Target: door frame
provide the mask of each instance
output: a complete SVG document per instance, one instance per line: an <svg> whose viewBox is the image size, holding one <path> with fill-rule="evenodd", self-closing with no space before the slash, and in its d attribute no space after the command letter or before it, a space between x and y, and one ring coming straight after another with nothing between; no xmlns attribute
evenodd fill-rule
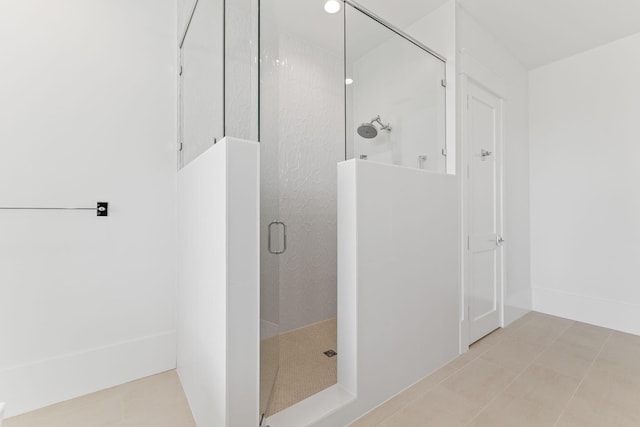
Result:
<svg viewBox="0 0 640 427"><path fill-rule="evenodd" d="M477 85L499 98L500 114L499 118L500 124L498 135L496 161L501 176L497 184L497 193L498 209L501 220L496 232L505 239L505 244L498 248L500 261L500 283L498 295L499 326L504 328L504 306L506 283L506 245L509 237L505 235L506 226L505 203L505 146L504 142L505 124L506 87L503 79L484 66L482 63L462 49L460 53L459 93L459 124L458 129L461 144L459 169L460 173L461 201L461 259L460 326L460 354L467 352L471 343L469 333L470 286L471 268L470 263L469 242L471 217L470 204L470 178L469 171L471 155L470 139L468 133L468 113L467 104L470 83Z"/></svg>

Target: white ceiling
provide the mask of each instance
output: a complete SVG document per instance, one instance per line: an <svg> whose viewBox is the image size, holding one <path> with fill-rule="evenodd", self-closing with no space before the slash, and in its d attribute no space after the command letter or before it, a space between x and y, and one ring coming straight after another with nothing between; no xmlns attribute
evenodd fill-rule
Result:
<svg viewBox="0 0 640 427"><path fill-rule="evenodd" d="M527 68L532 69L636 33L640 32L640 0L458 0L462 7L468 12Z"/></svg>
<svg viewBox="0 0 640 427"><path fill-rule="evenodd" d="M405 29L442 5L448 2L448 0L354 0L356 2L393 25L401 29Z"/></svg>
<svg viewBox="0 0 640 427"><path fill-rule="evenodd" d="M458 0L461 6L471 15L527 68L532 69L636 33L640 32L640 0ZM310 39L313 43L338 52L342 46L342 14L328 15L322 10L325 0L269 0L263 7L263 13L279 23L275 25ZM355 0L360 4L398 28L405 29L449 0ZM365 28L359 28L362 39L376 40ZM350 45L357 44L358 40L352 32Z"/></svg>
<svg viewBox="0 0 640 427"><path fill-rule="evenodd" d="M261 7L263 35L284 30L325 49L341 54L343 47L343 27L344 23L342 13L331 15L324 12L323 8L326 0L269 0L262 3ZM436 9L449 0L355 0L359 4L398 28L404 29ZM364 52L391 36L390 32L369 18L362 18L361 14L349 15L348 26L349 46L351 53L356 55Z"/></svg>

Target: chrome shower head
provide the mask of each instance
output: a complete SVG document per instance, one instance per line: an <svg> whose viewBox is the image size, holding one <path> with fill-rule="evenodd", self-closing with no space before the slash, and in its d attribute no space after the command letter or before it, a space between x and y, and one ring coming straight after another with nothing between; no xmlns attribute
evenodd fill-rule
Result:
<svg viewBox="0 0 640 427"><path fill-rule="evenodd" d="M371 139L375 138L378 134L378 130L374 124L374 123L378 123L380 127L380 130L385 130L390 133L391 129L390 124L383 124L379 115L368 123L364 123L358 127L357 131L360 136L367 139Z"/></svg>
<svg viewBox="0 0 640 427"><path fill-rule="evenodd" d="M376 137L378 133L378 131L376 127L371 123L364 123L358 127L357 131L360 136L367 139L372 139Z"/></svg>

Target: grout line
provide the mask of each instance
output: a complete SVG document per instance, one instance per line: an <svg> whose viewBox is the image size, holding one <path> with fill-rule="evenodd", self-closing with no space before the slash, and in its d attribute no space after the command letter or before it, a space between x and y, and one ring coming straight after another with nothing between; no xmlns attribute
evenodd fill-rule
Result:
<svg viewBox="0 0 640 427"><path fill-rule="evenodd" d="M522 369L520 373L499 392L484 406L464 425L468 426L494 402L532 366L538 361L544 352L560 338L570 327L576 323L575 321L571 321L553 341L546 345L542 346L541 350L531 362ZM524 324L531 322L529 321Z"/></svg>
<svg viewBox="0 0 640 427"><path fill-rule="evenodd" d="M606 339L603 342L598 352L592 361L589 367L582 378L580 382L577 386L561 412L553 425L553 427L557 426L559 421L565 413L569 405L574 398L580 388L585 380L591 372L596 362L600 356L606 345L609 341L614 331L610 329Z"/></svg>

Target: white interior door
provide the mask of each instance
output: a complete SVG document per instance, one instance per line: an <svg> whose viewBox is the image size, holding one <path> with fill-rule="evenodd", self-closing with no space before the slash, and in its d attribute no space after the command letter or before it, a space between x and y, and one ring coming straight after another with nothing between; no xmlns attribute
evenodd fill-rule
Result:
<svg viewBox="0 0 640 427"><path fill-rule="evenodd" d="M468 276L468 299L469 343L473 343L499 327L501 323L502 299L502 199L501 195L502 125L502 100L480 86L469 81L467 87L467 101L466 128L468 156Z"/></svg>

